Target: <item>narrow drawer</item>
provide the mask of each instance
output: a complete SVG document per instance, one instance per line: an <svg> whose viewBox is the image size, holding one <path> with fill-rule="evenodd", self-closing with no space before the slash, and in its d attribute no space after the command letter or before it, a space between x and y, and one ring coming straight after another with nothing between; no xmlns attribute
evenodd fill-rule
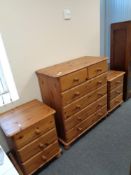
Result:
<svg viewBox="0 0 131 175"><path fill-rule="evenodd" d="M98 100L97 101L97 110L100 110L103 106L107 105L107 95L104 95L103 97Z"/></svg>
<svg viewBox="0 0 131 175"><path fill-rule="evenodd" d="M74 114L80 111L88 105L94 102L97 98L97 91L94 91L90 93L83 97L78 100L77 100L69 105L67 105L67 106L63 108L63 115L65 119L69 118L70 117Z"/></svg>
<svg viewBox="0 0 131 175"><path fill-rule="evenodd" d="M47 149L42 152L41 152L30 159L21 165L23 165L23 168L26 174L32 174L35 170L39 168L50 160L54 157L56 156L56 155L60 150L58 143L59 142L54 142L54 143L50 145Z"/></svg>
<svg viewBox="0 0 131 175"><path fill-rule="evenodd" d="M107 71L108 70L107 61L105 60L103 61L102 61L93 65L89 66L87 69L88 73L88 77L89 79L97 76Z"/></svg>
<svg viewBox="0 0 131 175"><path fill-rule="evenodd" d="M109 94L109 100L112 100L116 97L123 93L123 86L120 86L116 88L110 92L109 92L108 96Z"/></svg>
<svg viewBox="0 0 131 175"><path fill-rule="evenodd" d="M80 84L81 83L86 81L87 77L87 69L82 69L78 71L77 71L61 77L60 78L61 91L64 91L73 87Z"/></svg>
<svg viewBox="0 0 131 175"><path fill-rule="evenodd" d="M19 156L22 162L24 162L28 159L40 152L47 148L47 147L55 141L57 140L56 130L54 129L51 130L44 135L40 136L39 138L32 142L28 144L28 145L17 151L18 152L18 156Z"/></svg>
<svg viewBox="0 0 131 175"><path fill-rule="evenodd" d="M85 108L79 112L70 117L69 119L65 120L65 130L67 131L74 127L84 120L97 111L97 102L95 102L89 105Z"/></svg>
<svg viewBox="0 0 131 175"><path fill-rule="evenodd" d="M120 94L120 95L116 97L116 98L111 101L110 102L109 104L110 110L113 109L119 105L123 102L123 94Z"/></svg>
<svg viewBox="0 0 131 175"><path fill-rule="evenodd" d="M106 85L102 87L97 90L97 99L99 99L105 95L107 94L107 83Z"/></svg>
<svg viewBox="0 0 131 175"><path fill-rule="evenodd" d="M120 86L123 86L123 76L119 76L121 77L118 77L113 80L109 82L108 83L108 90L111 91Z"/></svg>
<svg viewBox="0 0 131 175"><path fill-rule="evenodd" d="M55 124L54 123L54 116L52 115L47 117L46 118L32 126L24 130L17 134L13 137L14 142L17 148L19 149L21 148L35 139L36 139L42 135L47 132L51 129L54 128Z"/></svg>
<svg viewBox="0 0 131 175"><path fill-rule="evenodd" d="M107 73L105 73L101 75L96 78L95 78L91 80L86 81L86 82L79 85L66 91L61 94L62 98L63 107L64 106L65 106L77 99L91 92L92 91L93 91L103 86L107 83Z"/></svg>

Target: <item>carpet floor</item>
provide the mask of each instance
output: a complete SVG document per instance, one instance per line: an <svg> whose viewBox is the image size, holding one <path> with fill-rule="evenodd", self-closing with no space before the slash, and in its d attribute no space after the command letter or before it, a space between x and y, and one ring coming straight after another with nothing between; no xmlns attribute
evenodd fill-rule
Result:
<svg viewBox="0 0 131 175"><path fill-rule="evenodd" d="M58 159L53 160L51 163L41 169L35 174L40 175L129 175L130 164L131 158L131 100L126 101L123 105L110 114L107 118L103 120L97 125L78 140L71 146L69 150L63 150L62 156Z"/></svg>

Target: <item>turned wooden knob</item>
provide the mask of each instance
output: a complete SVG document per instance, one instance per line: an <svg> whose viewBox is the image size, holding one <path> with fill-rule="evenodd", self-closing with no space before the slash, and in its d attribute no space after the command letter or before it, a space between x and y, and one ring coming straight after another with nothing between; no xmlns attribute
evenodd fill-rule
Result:
<svg viewBox="0 0 131 175"><path fill-rule="evenodd" d="M74 82L78 82L79 81L79 77L78 79L77 77L73 79Z"/></svg>
<svg viewBox="0 0 131 175"><path fill-rule="evenodd" d="M102 70L103 69L100 68L96 69L97 72L101 72Z"/></svg>
<svg viewBox="0 0 131 175"><path fill-rule="evenodd" d="M82 118L81 117L77 117L78 120L81 121L82 121Z"/></svg>
<svg viewBox="0 0 131 175"><path fill-rule="evenodd" d="M36 129L35 132L38 136L41 132L39 129Z"/></svg>
<svg viewBox="0 0 131 175"><path fill-rule="evenodd" d="M79 130L77 131L81 131L84 130L80 127L76 128Z"/></svg>
<svg viewBox="0 0 131 175"><path fill-rule="evenodd" d="M42 160L46 161L47 159L47 157L43 155L42 158Z"/></svg>
<svg viewBox="0 0 131 175"><path fill-rule="evenodd" d="M44 148L44 144L40 143L39 146L39 147L43 149Z"/></svg>
<svg viewBox="0 0 131 175"><path fill-rule="evenodd" d="M74 93L74 96L79 96L80 94L80 92L78 91Z"/></svg>
<svg viewBox="0 0 131 175"><path fill-rule="evenodd" d="M102 84L102 81L98 81L97 84L100 85Z"/></svg>
<svg viewBox="0 0 131 175"><path fill-rule="evenodd" d="M81 105L76 105L76 109L80 109L81 107Z"/></svg>

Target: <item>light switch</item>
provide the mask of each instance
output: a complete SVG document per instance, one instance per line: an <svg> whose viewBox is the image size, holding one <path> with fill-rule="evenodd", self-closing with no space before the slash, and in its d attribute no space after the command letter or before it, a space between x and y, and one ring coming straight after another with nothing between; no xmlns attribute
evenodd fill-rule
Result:
<svg viewBox="0 0 131 175"><path fill-rule="evenodd" d="M71 18L71 10L69 9L64 9L64 19L66 20L70 20Z"/></svg>

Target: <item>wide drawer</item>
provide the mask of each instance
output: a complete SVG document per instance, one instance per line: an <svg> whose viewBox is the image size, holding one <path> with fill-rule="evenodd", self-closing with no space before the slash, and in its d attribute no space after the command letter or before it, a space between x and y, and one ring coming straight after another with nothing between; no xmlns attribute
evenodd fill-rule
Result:
<svg viewBox="0 0 131 175"><path fill-rule="evenodd" d="M109 95L108 93L109 100L111 100L123 93L123 86L120 86L116 88L110 92L109 91Z"/></svg>
<svg viewBox="0 0 131 175"><path fill-rule="evenodd" d="M70 117L74 114L80 111L88 105L94 102L97 98L97 91L95 91L91 92L90 94L88 94L85 96L77 100L69 105L67 105L67 106L63 108L63 115L65 119L66 119Z"/></svg>
<svg viewBox="0 0 131 175"><path fill-rule="evenodd" d="M64 76L60 77L60 81L61 91L64 91L73 87L80 84L81 83L86 81L87 77L87 69L85 68L77 71Z"/></svg>
<svg viewBox="0 0 131 175"><path fill-rule="evenodd" d="M111 91L120 86L123 86L123 76L119 76L121 77L118 77L113 80L109 82L108 83L108 90Z"/></svg>
<svg viewBox="0 0 131 175"><path fill-rule="evenodd" d="M30 159L21 165L23 165L23 168L26 174L32 174L35 170L39 169L39 168L50 160L54 157L55 157L58 152L59 154L60 149L58 143L59 142L55 142L52 144L46 149L42 152L41 152Z"/></svg>
<svg viewBox="0 0 131 175"><path fill-rule="evenodd" d="M68 142L72 142L70 141L74 140L85 131L89 129L90 128L101 119L106 116L107 112L107 106L105 106L105 107L100 110L100 111L93 114L91 116L84 120L78 125L70 130L71 131L66 132L66 141Z"/></svg>
<svg viewBox="0 0 131 175"><path fill-rule="evenodd" d="M109 106L110 110L111 110L120 105L123 101L123 94L121 94L115 98L111 101L109 102Z"/></svg>
<svg viewBox="0 0 131 175"><path fill-rule="evenodd" d="M105 60L103 61L102 61L93 65L89 66L87 69L88 73L88 77L89 79L97 76L107 71L108 70L107 61Z"/></svg>
<svg viewBox="0 0 131 175"><path fill-rule="evenodd" d="M95 102L89 105L85 108L79 112L75 114L66 120L65 121L65 130L67 131L79 124L80 122L87 118L91 115L97 111L97 102Z"/></svg>
<svg viewBox="0 0 131 175"><path fill-rule="evenodd" d="M17 151L21 161L24 162L28 159L35 155L39 152L43 151L45 149L51 144L55 141L57 140L56 130L54 129L51 130L44 135L40 136L39 138L32 142L27 145L21 149Z"/></svg>
<svg viewBox="0 0 131 175"><path fill-rule="evenodd" d="M61 94L62 98L62 100L63 106L67 105L77 99L101 87L107 83L107 73L105 73L101 75L96 78L94 78L91 80L86 81L86 82L79 85L66 91Z"/></svg>
<svg viewBox="0 0 131 175"><path fill-rule="evenodd" d="M47 132L51 129L54 128L55 124L54 123L54 116L53 115L46 117L46 118L30 127L20 132L13 137L14 142L17 148L19 149L21 148L35 139L36 139L42 135Z"/></svg>

